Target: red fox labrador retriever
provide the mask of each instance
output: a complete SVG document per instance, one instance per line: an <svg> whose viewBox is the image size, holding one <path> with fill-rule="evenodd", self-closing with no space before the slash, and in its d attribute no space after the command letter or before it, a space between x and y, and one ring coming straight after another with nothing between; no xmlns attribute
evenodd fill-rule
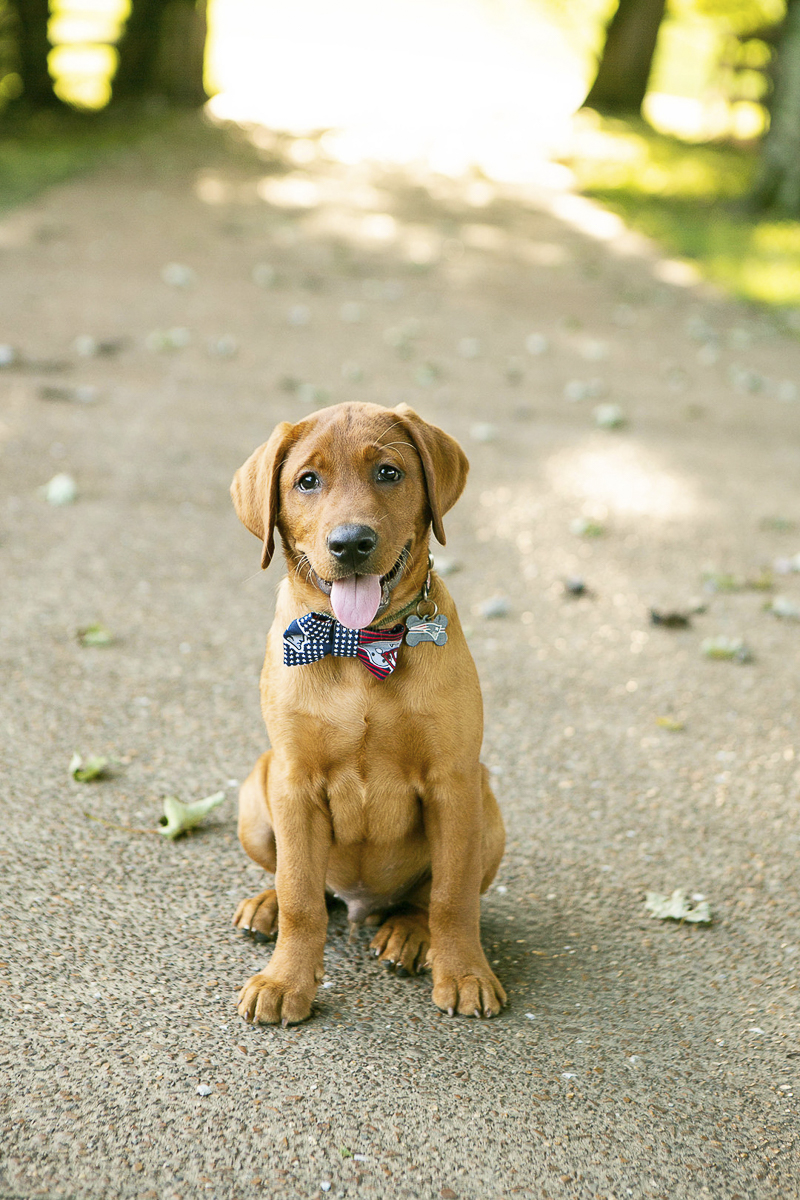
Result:
<svg viewBox="0 0 800 1200"><path fill-rule="evenodd" d="M429 566L430 530L444 544L442 519L463 491L469 465L458 443L403 404L394 410L364 403L346 403L320 410L295 424L283 422L237 472L231 488L237 515L263 543L262 568L274 554L274 530L278 528L289 571L280 586L261 679L261 704L272 748L261 756L239 793L239 837L247 855L275 877L275 887L241 902L232 921L254 935L278 934L269 964L245 984L239 996L238 1013L252 1022L294 1024L309 1017L322 970L327 924L326 891L346 901L351 921L380 925L370 947L381 959L409 973L431 966L434 1004L452 1015L495 1016L507 999L480 946L479 899L496 873L504 848L504 825L479 754L482 740L482 702L477 675L450 594Z"/></svg>

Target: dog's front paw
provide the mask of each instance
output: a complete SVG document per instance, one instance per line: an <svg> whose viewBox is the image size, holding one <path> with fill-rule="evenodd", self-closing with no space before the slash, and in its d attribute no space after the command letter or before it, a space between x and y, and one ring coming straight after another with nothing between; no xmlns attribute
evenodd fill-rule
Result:
<svg viewBox="0 0 800 1200"><path fill-rule="evenodd" d="M239 1013L248 1023L263 1024L274 1024L281 1023L285 1026L302 1022L309 1017L316 989L299 987L279 978L271 976L268 970L252 976L239 993L237 1009Z"/></svg>
<svg viewBox="0 0 800 1200"><path fill-rule="evenodd" d="M434 977L433 1000L437 1007L451 1015L458 1015L481 1017L492 1017L498 1015L507 1001L507 996L501 984L488 965L466 967L462 970L438 967L434 962L433 971Z"/></svg>

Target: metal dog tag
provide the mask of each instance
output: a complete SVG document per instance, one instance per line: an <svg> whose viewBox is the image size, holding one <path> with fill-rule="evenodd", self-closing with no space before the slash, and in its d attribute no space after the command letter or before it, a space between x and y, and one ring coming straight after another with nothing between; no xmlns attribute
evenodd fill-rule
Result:
<svg viewBox="0 0 800 1200"><path fill-rule="evenodd" d="M448 623L448 617L443 614L438 614L428 617L420 617L412 614L406 620L407 633L405 639L407 644L412 647L422 642L429 641L439 646L443 646L447 641L446 627Z"/></svg>

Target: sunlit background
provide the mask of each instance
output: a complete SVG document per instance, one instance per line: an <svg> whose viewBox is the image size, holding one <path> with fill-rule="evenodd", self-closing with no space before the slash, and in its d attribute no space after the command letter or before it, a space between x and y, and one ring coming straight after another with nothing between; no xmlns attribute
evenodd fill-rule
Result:
<svg viewBox="0 0 800 1200"><path fill-rule="evenodd" d="M559 217L609 241L630 229L653 240L676 265L670 282L708 277L743 299L794 309L800 306L800 221L770 212L746 215L740 202L750 193L758 162L758 140L768 125L772 33L785 11L785 0L668 0L641 115L617 119L581 108L598 63L615 0L287 0L209 0L205 63L206 111L212 122L244 125L257 146L277 132L289 135L295 175L273 183L269 203L302 204L315 185L307 176L313 158L349 166L403 166L420 180L461 180L478 206L479 183L556 191ZM108 104L117 63L116 44L129 12L129 0L52 0L50 69L58 96L80 111L97 112ZM47 146L38 169L43 180L63 177L71 155L63 140ZM0 63L0 109L23 90L12 65ZM22 179L12 130L6 172L8 180ZM11 201L30 195L21 183ZM151 101L145 101L139 112L156 113Z"/></svg>
<svg viewBox="0 0 800 1200"><path fill-rule="evenodd" d="M614 7L608 0L336 0L210 0L207 78L215 112L296 132L337 128L351 156L366 151L404 160L426 154L444 170L461 168L465 159L508 172L521 172L533 156L562 142L568 118L583 100L605 23ZM729 133L748 138L758 133L764 121L754 60L752 82L742 71L733 90L726 65L731 27L685 3L673 4L662 29L645 114L657 128L697 139ZM52 68L60 95L74 104L97 109L108 101L115 60L113 45L129 8L126 0L62 0L54 6Z"/></svg>

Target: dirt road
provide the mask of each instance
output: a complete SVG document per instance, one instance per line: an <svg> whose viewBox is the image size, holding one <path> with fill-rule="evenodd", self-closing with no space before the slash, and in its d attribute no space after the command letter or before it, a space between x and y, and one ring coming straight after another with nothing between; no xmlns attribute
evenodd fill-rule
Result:
<svg viewBox="0 0 800 1200"><path fill-rule="evenodd" d="M18 357L0 371L1 915L0 1196L188 1198L290 1196L764 1198L797 1196L798 1026L798 661L800 574L774 574L800 551L799 344L774 321L705 292L627 238L592 223L565 197L326 161L312 144L260 137L259 153L184 133L173 145L157 140L7 216L0 227L2 340ZM445 566L482 676L487 714L485 753L509 828L508 853L483 907L483 939L511 1002L493 1022L449 1019L432 1008L429 979L395 979L367 957L367 931L349 945L344 911L333 912L316 1016L296 1030L249 1028L236 1017L234 994L268 952L232 932L231 912L262 880L235 840L235 790L265 743L256 687L280 564L261 575L258 543L239 526L227 496L231 474L277 422L345 398L409 403L460 439L473 463L468 491L449 518ZM155 834L164 794L195 800L224 788L228 799L193 836L171 843ZM711 927L659 922L645 911L645 893L678 889L711 902ZM111 778L81 785L67 776L73 751L115 759ZM752 662L706 658L705 638L744 639ZM56 507L40 491L59 472L75 480L77 499ZM75 631L99 621L114 634L110 646L81 646ZM688 629L651 625L649 609L690 611ZM596 406L619 405L625 425L599 428ZM583 596L565 592L566 578L583 580Z"/></svg>

